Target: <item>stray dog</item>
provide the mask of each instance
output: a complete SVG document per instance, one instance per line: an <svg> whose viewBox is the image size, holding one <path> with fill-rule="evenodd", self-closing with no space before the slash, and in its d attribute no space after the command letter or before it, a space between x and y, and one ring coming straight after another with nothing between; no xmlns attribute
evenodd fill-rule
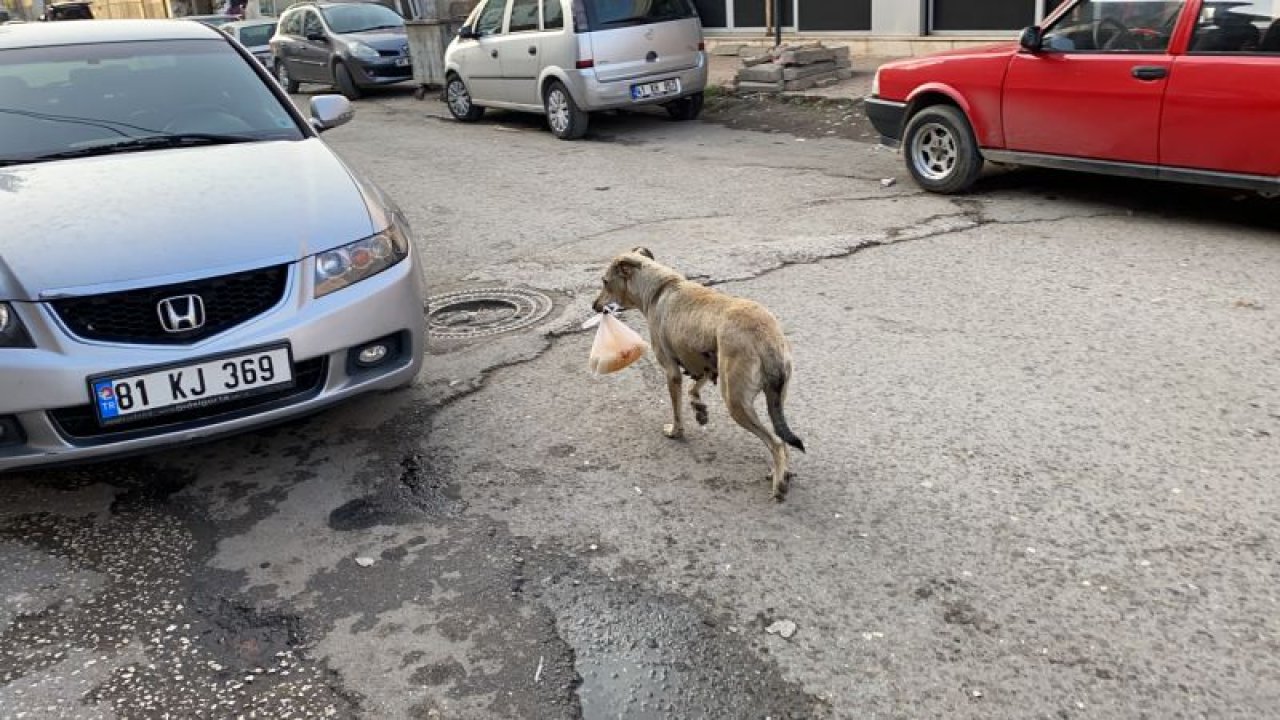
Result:
<svg viewBox="0 0 1280 720"><path fill-rule="evenodd" d="M734 421L760 438L770 450L773 497L782 502L789 487L788 444L804 452L804 444L788 427L783 410L792 369L791 349L776 318L763 306L747 299L735 298L686 279L683 275L655 261L649 249L639 247L614 259L603 276L603 287L592 308L601 313L609 303L641 310L648 324L655 356L666 375L674 421L663 428L667 438L683 437L680 395L685 373L695 381L689 395L697 423L707 424L707 409L700 392L708 380L719 383L723 399ZM765 395L768 413L777 438L759 421L753 402L762 391Z"/></svg>

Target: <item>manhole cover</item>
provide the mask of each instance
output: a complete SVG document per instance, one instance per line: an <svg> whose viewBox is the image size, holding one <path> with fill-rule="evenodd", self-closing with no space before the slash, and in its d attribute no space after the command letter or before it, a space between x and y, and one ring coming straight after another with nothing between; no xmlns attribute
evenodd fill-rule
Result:
<svg viewBox="0 0 1280 720"><path fill-rule="evenodd" d="M442 294L429 299L429 329L432 337L448 339L467 339L494 335L529 327L544 319L551 311L553 303L549 297L534 291L518 289L483 289Z"/></svg>

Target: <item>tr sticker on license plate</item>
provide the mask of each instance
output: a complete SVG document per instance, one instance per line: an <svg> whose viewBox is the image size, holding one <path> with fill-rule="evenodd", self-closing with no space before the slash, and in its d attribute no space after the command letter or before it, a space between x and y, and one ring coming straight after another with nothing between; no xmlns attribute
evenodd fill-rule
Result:
<svg viewBox="0 0 1280 720"><path fill-rule="evenodd" d="M89 380L100 420L103 425L226 402L252 395L291 386L293 382L290 349L286 346L276 346L187 363L113 376L99 376Z"/></svg>

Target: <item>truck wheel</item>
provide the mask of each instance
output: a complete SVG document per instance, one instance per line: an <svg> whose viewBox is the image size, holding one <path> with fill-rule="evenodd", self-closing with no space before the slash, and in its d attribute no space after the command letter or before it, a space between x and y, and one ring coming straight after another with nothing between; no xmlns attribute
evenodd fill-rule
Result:
<svg viewBox="0 0 1280 720"><path fill-rule="evenodd" d="M918 112L908 121L904 134L904 153L908 170L917 184L928 191L944 194L960 193L968 189L976 180L982 169L984 161L969 123L961 111L950 105L933 105Z"/></svg>
<svg viewBox="0 0 1280 720"><path fill-rule="evenodd" d="M548 123L553 134L563 140L572 140L581 138L587 131L589 115L578 107L567 89L560 81L553 81L547 89L544 99L544 106Z"/></svg>

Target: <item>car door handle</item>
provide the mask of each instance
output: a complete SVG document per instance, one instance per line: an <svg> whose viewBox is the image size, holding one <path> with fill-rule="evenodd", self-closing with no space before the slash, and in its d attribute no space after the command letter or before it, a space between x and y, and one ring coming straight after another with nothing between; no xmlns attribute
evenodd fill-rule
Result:
<svg viewBox="0 0 1280 720"><path fill-rule="evenodd" d="M528 49L528 53L531 55L535 55L537 54L537 50L536 46L530 46Z"/></svg>
<svg viewBox="0 0 1280 720"><path fill-rule="evenodd" d="M1140 80L1147 81L1152 81L1162 79L1168 76L1168 68L1161 66L1136 66L1132 68L1132 76Z"/></svg>
<svg viewBox="0 0 1280 720"><path fill-rule="evenodd" d="M491 57L496 58L500 55L499 54L498 50L495 49L490 52Z"/></svg>

